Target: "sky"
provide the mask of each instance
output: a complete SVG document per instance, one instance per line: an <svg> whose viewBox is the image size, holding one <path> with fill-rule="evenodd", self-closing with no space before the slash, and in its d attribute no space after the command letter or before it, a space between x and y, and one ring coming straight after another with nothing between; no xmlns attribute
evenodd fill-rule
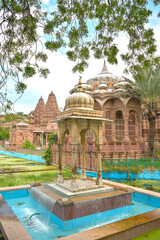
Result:
<svg viewBox="0 0 160 240"><path fill-rule="evenodd" d="M41 78L37 75L31 78L23 81L27 84L27 89L23 95L14 105L14 111L28 113L34 109L41 95L46 103L48 96L52 90L56 96L58 105L61 110L65 107L65 99L69 96L69 92L78 82L80 73L73 74L72 69L74 65L74 62L70 61L62 50L56 53L53 53L47 50L46 51L48 59L44 66L49 69L50 73L47 78L48 79ZM94 77L101 72L103 65L103 59L97 60L92 56L89 61L89 66L82 75L82 82L85 82L92 77ZM157 13L160 9L156 7L150 19L148 26L154 28L155 37L157 41L157 52L160 53L160 19L157 18ZM111 65L107 63L107 67L110 72L117 76L124 76L123 72L126 67L118 55L118 65ZM120 34L117 42L120 50L119 55L127 50L127 44L128 40L124 34ZM43 6L44 9L51 10L55 9L56 0L42 0ZM149 3L149 6L152 10L153 4ZM13 96L13 100L17 100L17 96ZM41 40L44 41L44 39Z"/></svg>

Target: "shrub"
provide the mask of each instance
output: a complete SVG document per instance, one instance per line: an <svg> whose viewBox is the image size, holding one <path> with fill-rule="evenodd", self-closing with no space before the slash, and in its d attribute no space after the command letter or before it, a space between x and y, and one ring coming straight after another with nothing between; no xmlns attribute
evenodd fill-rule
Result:
<svg viewBox="0 0 160 240"><path fill-rule="evenodd" d="M50 165L51 159L51 145L53 144L57 144L58 140L58 135L53 133L50 133L48 136L48 145L46 149L45 148L45 152L43 157L46 161L46 165Z"/></svg>
<svg viewBox="0 0 160 240"><path fill-rule="evenodd" d="M1 125L0 127L0 140L8 140L10 136L10 127L5 127L4 129Z"/></svg>
<svg viewBox="0 0 160 240"><path fill-rule="evenodd" d="M35 147L36 149L35 144L31 143L26 137L26 141L24 142L22 142L22 148L29 149L35 149Z"/></svg>

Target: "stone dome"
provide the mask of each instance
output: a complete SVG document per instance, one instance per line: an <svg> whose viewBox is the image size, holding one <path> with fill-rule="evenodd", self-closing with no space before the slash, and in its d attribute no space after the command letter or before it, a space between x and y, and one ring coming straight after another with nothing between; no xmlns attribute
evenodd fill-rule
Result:
<svg viewBox="0 0 160 240"><path fill-rule="evenodd" d="M99 85L98 88L100 90L106 90L107 88L107 84L103 83Z"/></svg>
<svg viewBox="0 0 160 240"><path fill-rule="evenodd" d="M93 110L94 106L94 101L92 97L86 93L83 92L82 87L81 80L80 80L77 88L77 92L75 92L68 97L65 102L65 110L69 109L78 108L86 108L92 110Z"/></svg>
<svg viewBox="0 0 160 240"><path fill-rule="evenodd" d="M85 83L82 83L82 91L83 89L86 93L87 90L87 92L91 92L93 90L93 86L90 85ZM74 88L70 90L70 94L72 94L76 92L77 92L78 83Z"/></svg>
<svg viewBox="0 0 160 240"><path fill-rule="evenodd" d="M114 85L119 82L124 81L124 79L120 77L116 76L109 72L106 65L106 61L104 59L104 65L102 70L101 73L100 73L96 76L92 78L87 81L87 84L90 84L95 89L97 89L100 84L106 84L109 88L113 88Z"/></svg>

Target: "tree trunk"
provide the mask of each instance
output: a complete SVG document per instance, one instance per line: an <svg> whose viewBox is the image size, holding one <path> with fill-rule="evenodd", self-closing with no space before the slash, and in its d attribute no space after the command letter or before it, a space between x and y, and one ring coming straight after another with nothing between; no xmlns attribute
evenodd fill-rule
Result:
<svg viewBox="0 0 160 240"><path fill-rule="evenodd" d="M156 118L154 117L150 118L149 119L149 131L148 144L148 148L149 156L152 157L154 156L154 144L155 136L155 132Z"/></svg>

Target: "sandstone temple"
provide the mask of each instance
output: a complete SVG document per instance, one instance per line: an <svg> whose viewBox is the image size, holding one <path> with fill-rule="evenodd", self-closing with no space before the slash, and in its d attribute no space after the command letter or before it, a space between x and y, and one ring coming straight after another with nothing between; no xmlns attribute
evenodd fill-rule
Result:
<svg viewBox="0 0 160 240"><path fill-rule="evenodd" d="M45 105L43 98L41 97L38 102L34 110L35 111L30 112L29 117L29 124L23 123L19 123L15 125L13 125L12 130L10 134L10 149L14 151L22 147L22 142L25 142L26 138L31 142L35 144L37 149L43 149L46 147L47 143L47 135L52 132L57 131L57 124L52 122L52 121L56 119L59 110L56 98L52 90Z"/></svg>
<svg viewBox="0 0 160 240"><path fill-rule="evenodd" d="M113 74L108 71L105 60L104 65L101 72L96 76L88 80L86 83L82 83L82 89L94 99L94 109L97 110L103 111L103 117L112 121L110 121L103 123L103 135L102 158L139 158L145 155L147 151L149 127L148 122L143 116L143 114L139 100L127 96L124 92L122 85L126 84L124 79ZM21 147L21 144L26 138L35 144L38 149L45 149L47 142L47 135L51 132L57 132L57 125L55 121L59 110L55 95L51 92L45 105L42 96L39 100L35 110L30 113L29 125L22 123L13 126L11 133L10 144L10 148L14 150ZM89 130L87 137L87 141L85 150L87 154L86 165L86 169L95 169L96 165L96 156L97 152L96 149L94 132ZM63 163L70 165L72 161L70 151L71 153L71 145L69 135L65 136L67 140L63 147L64 148L63 155ZM156 143L160 143L160 112L158 112L156 122ZM58 146L54 145L52 148L52 160L54 163L58 163ZM81 159L80 154L82 150L79 144L77 154L79 154L79 167L81 167ZM71 95L77 91L77 84L70 92Z"/></svg>

